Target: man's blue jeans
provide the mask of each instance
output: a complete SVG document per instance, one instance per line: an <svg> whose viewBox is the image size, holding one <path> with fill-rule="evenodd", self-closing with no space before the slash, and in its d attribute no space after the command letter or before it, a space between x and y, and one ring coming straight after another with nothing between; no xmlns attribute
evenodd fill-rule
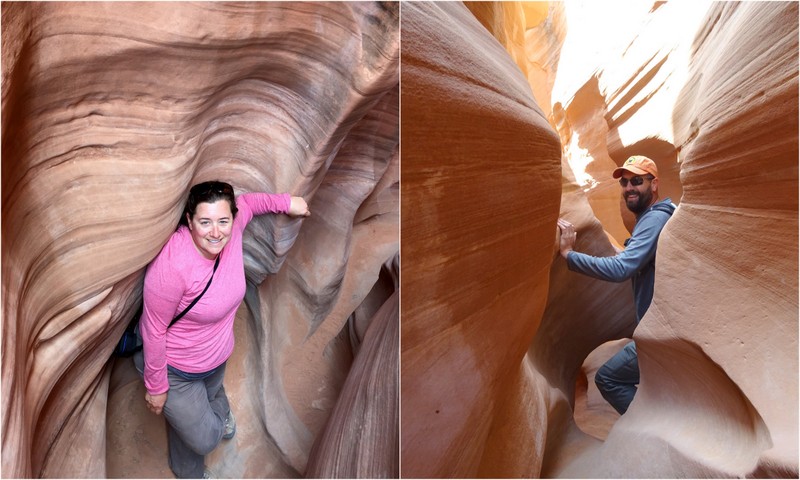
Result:
<svg viewBox="0 0 800 480"><path fill-rule="evenodd" d="M635 395L639 381L639 372L638 361L635 343L632 341L627 344L598 370L595 376L595 382L603 397L607 401L622 415L626 412Z"/></svg>

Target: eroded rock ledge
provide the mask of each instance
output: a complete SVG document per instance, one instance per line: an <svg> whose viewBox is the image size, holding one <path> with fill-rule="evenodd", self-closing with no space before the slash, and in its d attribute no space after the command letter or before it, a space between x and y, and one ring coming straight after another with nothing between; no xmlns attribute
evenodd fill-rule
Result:
<svg viewBox="0 0 800 480"><path fill-rule="evenodd" d="M358 375L380 376L382 384L349 381L350 366L361 363L349 337L348 317L360 309L361 352L392 358L387 333L370 335L368 325L380 305L394 297L391 289L370 294L369 306L359 306L374 288L384 264L397 256L399 213L398 101L399 5L391 3L3 3L2 8L2 283L3 287L2 468L3 477L44 477L165 476L166 452L154 446L163 432L137 408L142 394L123 369L112 376L109 355L139 297L143 270L175 228L189 186L210 179L226 179L239 191L289 192L306 197L314 215L301 221L269 216L252 222L244 245L249 296L238 317L236 365L228 371L229 396L241 412L235 447L220 448L208 459L219 474L237 477L296 476L304 474L312 446L321 431L341 429L330 414L357 391L371 399L392 394L391 360L380 363L380 372L360 369ZM321 447L314 464L348 463L347 457L370 458L369 471L396 476L397 455L377 435L398 436L396 410L378 408L371 431L338 433L360 436L359 448L337 453ZM144 469L116 471L110 447L147 456ZM380 331L396 329L397 311L382 309Z"/></svg>

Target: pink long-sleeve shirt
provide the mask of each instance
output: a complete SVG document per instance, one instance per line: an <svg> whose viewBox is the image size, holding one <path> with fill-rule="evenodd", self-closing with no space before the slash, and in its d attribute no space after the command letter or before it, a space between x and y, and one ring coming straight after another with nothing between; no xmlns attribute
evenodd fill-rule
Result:
<svg viewBox="0 0 800 480"><path fill-rule="evenodd" d="M290 194L249 193L237 197L236 203L239 210L233 222L230 238L220 255L220 262L209 289L187 314L168 329L170 322L202 292L211 276L215 260L206 259L195 247L189 229L182 225L172 235L159 254L149 265L146 272L143 292L144 306L140 324L144 354L144 383L151 396L168 392L167 365L189 373L204 373L217 367L228 359L234 348L233 326L236 312L246 292L242 239L244 229L254 216L267 213L288 213L291 201Z"/></svg>

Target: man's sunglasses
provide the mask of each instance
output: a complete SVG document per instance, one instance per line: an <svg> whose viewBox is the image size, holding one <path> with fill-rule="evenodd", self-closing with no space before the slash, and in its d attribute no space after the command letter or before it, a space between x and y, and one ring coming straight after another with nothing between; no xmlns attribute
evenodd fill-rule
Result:
<svg viewBox="0 0 800 480"><path fill-rule="evenodd" d="M629 180L632 186L639 186L643 184L644 180L651 180L655 177L647 175L647 177L639 176L635 176L630 178L630 180L625 178L619 178L619 182L622 187L627 187Z"/></svg>

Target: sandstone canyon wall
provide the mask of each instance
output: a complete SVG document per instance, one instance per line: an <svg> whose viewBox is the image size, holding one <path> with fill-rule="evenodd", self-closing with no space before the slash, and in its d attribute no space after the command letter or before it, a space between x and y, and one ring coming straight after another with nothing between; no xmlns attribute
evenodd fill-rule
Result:
<svg viewBox="0 0 800 480"><path fill-rule="evenodd" d="M533 99L527 79L503 48L462 3L406 3L402 7L402 100L401 123L402 164L401 387L401 470L403 477L474 477L499 456L494 446L510 447L509 455L517 459L512 468L523 464L533 472L538 461L534 440L547 416L548 385L543 376L522 361L544 310L561 186L560 146L558 137Z"/></svg>
<svg viewBox="0 0 800 480"><path fill-rule="evenodd" d="M605 344L582 366L588 393L575 408L580 428L606 441L580 450L584 439L571 433L564 444L570 453L546 466L543 475L571 477L667 477L798 476L797 424L797 308L797 69L797 4L717 3L656 3L633 16L644 27L618 40L624 48L592 63L591 46L584 43L583 68L594 73L583 85L573 77L574 95L563 101L563 115L553 121L562 136L566 156L597 218L615 242L624 239L633 221L613 194L603 201L604 189L619 191L609 173L630 154L646 154L660 166L662 193L681 205L664 231L659 245L655 300L634 336L639 347L642 381L638 395L627 414L608 431L615 414L587 415L586 409L606 410L592 383L593 372L613 351ZM781 256L764 258L761 234L777 239ZM772 164L781 180L778 184L761 179L763 164ZM569 215L576 204L563 197L562 214ZM548 326L548 315L563 307L551 301L542 324ZM765 128L769 117L780 119L778 128ZM776 232L764 227L778 219ZM555 261L551 281L561 268ZM597 30L586 36L597 39Z"/></svg>
<svg viewBox="0 0 800 480"><path fill-rule="evenodd" d="M537 4L536 12L548 10L547 19L506 3L467 5L475 20L457 6L403 7L403 212L417 205L414 219L403 218L402 465L403 476L621 478L676 477L798 477L798 286L797 281L798 7L794 2L759 3L656 2L634 6L626 19L600 2ZM660 168L663 194L680 206L660 238L655 302L635 333L630 285L595 281L568 271L555 249L554 210L578 225L578 251L611 256L629 234L633 222L609 173L632 153L654 157ZM621 419L602 399L593 384L593 372L632 335L639 345L642 382L634 404ZM517 110L503 107L502 99L521 96L546 105L530 107L535 130L508 141ZM538 138L547 137L557 130L564 156L543 155ZM560 203L550 191L554 163L561 174ZM519 30L524 29L528 64L510 68L520 59ZM521 73L536 82L523 95L516 83ZM443 101L433 103L425 93L435 87ZM532 238L523 237L527 223L536 225ZM514 283L515 266L529 271ZM416 238L427 239L427 249L413 243ZM543 111L551 125L537 123ZM428 130L411 124L429 120Z"/></svg>
<svg viewBox="0 0 800 480"><path fill-rule="evenodd" d="M237 346L228 368L225 385L237 414L238 435L206 458L215 473L228 477L391 476L398 475L398 312L396 304L399 269L399 5L391 3L2 3L2 477L167 477L164 422L143 409L143 387L129 360L109 360L110 353L140 298L143 272L174 229L190 185L215 178L230 181L237 191L289 192L306 197L313 215L305 220L269 215L251 222L244 242L248 293L236 321Z"/></svg>

